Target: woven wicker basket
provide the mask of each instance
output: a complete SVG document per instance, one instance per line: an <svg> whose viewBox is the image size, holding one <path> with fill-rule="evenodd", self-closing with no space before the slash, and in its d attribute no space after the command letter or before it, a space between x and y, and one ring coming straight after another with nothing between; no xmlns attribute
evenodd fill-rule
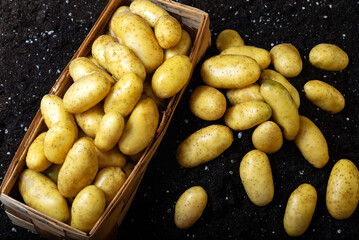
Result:
<svg viewBox="0 0 359 240"><path fill-rule="evenodd" d="M135 167L123 186L116 195L90 232L86 233L78 230L65 223L56 220L24 204L18 191L16 182L21 172L25 167L25 159L29 146L39 133L47 130L44 120L39 109L33 120L12 161L1 185L1 194L0 198L4 206L6 212L13 224L20 226L49 239L109 239L116 236L116 232L124 217L133 199L145 172L148 164L159 145L167 129L173 114L186 87L183 90L169 100L167 107L162 116L161 121L155 136L150 144L145 150ZM195 8L167 0L151 0L166 10L180 21L184 27L189 33L193 41L193 46L190 55L193 66L192 71L211 43L211 36L209 28L209 19L208 14ZM88 56L91 50L91 45L98 36L105 33L109 19L118 7L124 5L128 5L133 1L119 0L111 0L107 5L97 21L84 41L73 57L73 59L83 56ZM61 74L49 93L62 97L72 83L72 80L69 74L69 63Z"/></svg>

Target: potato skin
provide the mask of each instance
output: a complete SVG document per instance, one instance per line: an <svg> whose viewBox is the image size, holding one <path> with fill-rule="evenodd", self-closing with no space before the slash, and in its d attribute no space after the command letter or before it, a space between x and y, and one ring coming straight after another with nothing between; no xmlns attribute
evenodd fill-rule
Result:
<svg viewBox="0 0 359 240"><path fill-rule="evenodd" d="M284 136L288 140L293 140L299 131L300 125L299 115L297 107L294 101L289 93L283 85L278 82L268 79L263 82L261 86L260 91L266 103L268 103L272 109L272 115L273 119L278 125L282 127Z"/></svg>
<svg viewBox="0 0 359 240"><path fill-rule="evenodd" d="M221 52L231 47L237 46L241 46L245 45L243 40L241 36L240 36L238 32L232 29L225 29L220 33L216 39L216 46L219 52Z"/></svg>
<svg viewBox="0 0 359 240"><path fill-rule="evenodd" d="M177 45L180 41L182 32L182 28L180 24L177 20L177 19L169 15L162 15L157 21L154 27L154 30L155 36L160 46L164 49L168 49L173 47Z"/></svg>
<svg viewBox="0 0 359 240"><path fill-rule="evenodd" d="M105 49L108 44L112 43L117 42L116 38L109 35L102 35L98 37L97 37L95 41L93 42L91 51L92 55L94 58L100 65L102 67L105 69L109 69L108 68L105 56Z"/></svg>
<svg viewBox="0 0 359 240"><path fill-rule="evenodd" d="M82 231L86 232L90 231L102 214L104 210L106 205L106 201L105 196L102 190L97 187L93 185L89 185L80 191L75 198L72 204L71 211L71 226Z"/></svg>
<svg viewBox="0 0 359 240"><path fill-rule="evenodd" d="M85 111L89 109L97 104L106 97L111 88L111 84L103 74L95 72L85 76L74 83L70 86L63 97L63 101L65 110L71 113L80 113Z"/></svg>
<svg viewBox="0 0 359 240"><path fill-rule="evenodd" d="M318 127L308 118L300 115L300 128L298 133L294 140L296 145L306 160L316 168L322 168L326 165L329 160L329 154L327 142L324 136Z"/></svg>
<svg viewBox="0 0 359 240"><path fill-rule="evenodd" d="M320 108L325 111L331 114L336 114L343 110L345 106L345 99L341 93L335 88L329 84L319 80L309 80L304 86L304 90L306 98L312 103Z"/></svg>
<svg viewBox="0 0 359 240"><path fill-rule="evenodd" d="M317 45L312 48L309 54L309 60L312 65L318 68L329 71L340 71L345 69L349 63L349 58L346 52L344 51L339 47L333 44L323 43Z"/></svg>
<svg viewBox="0 0 359 240"><path fill-rule="evenodd" d="M228 108L224 116L224 121L227 126L236 131L241 131L249 129L267 120L272 116L272 112L271 108L267 103L259 101L248 101L246 102L238 103Z"/></svg>
<svg viewBox="0 0 359 240"><path fill-rule="evenodd" d="M215 88L205 85L201 85L196 88L192 93L190 97L189 104L190 109L193 114L199 118L204 120L211 121L217 120L223 116L226 110L227 106L226 98L220 91Z"/></svg>
<svg viewBox="0 0 359 240"><path fill-rule="evenodd" d="M131 12L136 13L147 21L151 27L154 27L159 18L164 15L169 15L169 13L165 10L159 6L152 2L147 0L135 0L137 1L133 1L130 5L130 8Z"/></svg>
<svg viewBox="0 0 359 240"><path fill-rule="evenodd" d="M175 208L174 221L177 227L181 229L189 229L192 225L196 223L201 216L207 204L208 198L206 191L200 186L193 186L185 191L179 198L176 203Z"/></svg>
<svg viewBox="0 0 359 240"><path fill-rule="evenodd" d="M158 98L164 99L169 98L173 96L179 92L186 84L189 80L191 74L192 64L191 60L188 56L182 55L176 55L164 61L162 65L158 67L153 75L151 84L153 91Z"/></svg>
<svg viewBox="0 0 359 240"><path fill-rule="evenodd" d="M81 113L75 114L75 118L78 125L85 134L90 137L95 138L98 129L100 125L100 123L105 113L104 113L103 109L103 105L104 104L100 103L93 107Z"/></svg>
<svg viewBox="0 0 359 240"><path fill-rule="evenodd" d="M179 145L177 149L176 158L181 167L188 168L192 168L204 163L211 161L217 157L230 147L233 141L233 134L231 130L226 126L217 124L214 124L200 129L193 133L182 142Z"/></svg>
<svg viewBox="0 0 359 240"><path fill-rule="evenodd" d="M189 54L189 52L192 46L192 40L188 32L182 29L182 32L180 41L174 47L167 49L164 50L164 60L166 60L171 57L177 55L184 55L188 56Z"/></svg>
<svg viewBox="0 0 359 240"><path fill-rule="evenodd" d="M249 101L264 101L264 100L260 93L260 87L259 85L255 83L242 88L228 89L226 92L226 96L229 101L232 105L234 105L238 103Z"/></svg>
<svg viewBox="0 0 359 240"><path fill-rule="evenodd" d="M96 148L97 155L98 159L99 169L107 167L117 167L124 168L124 167L126 164L126 156L122 153L119 150L117 146L108 151L104 152L103 152Z"/></svg>
<svg viewBox="0 0 359 240"><path fill-rule="evenodd" d="M283 143L283 138L281 130L277 124L275 122L271 121L266 121L257 126L258 127L253 131L252 136L252 142L255 148L267 154L271 154L276 152L282 147Z"/></svg>
<svg viewBox="0 0 359 240"><path fill-rule="evenodd" d="M93 142L88 138L84 137L76 141L71 149L67 155L62 167L59 172L58 179L58 188L61 194L65 197L74 197L85 187L91 184L91 183L95 177L98 170L98 160L95 146Z"/></svg>
<svg viewBox="0 0 359 240"><path fill-rule="evenodd" d="M205 61L202 65L200 71L202 79L207 85L217 88L231 89L232 88L242 88L256 82L259 78L261 72L259 66L255 60L247 56L237 55L218 55L210 58Z"/></svg>
<svg viewBox="0 0 359 240"><path fill-rule="evenodd" d="M29 169L39 172L44 170L51 166L52 162L48 161L44 153L44 139L46 135L46 132L42 132L44 133L39 134L31 144L29 147L26 157L26 164Z"/></svg>
<svg viewBox="0 0 359 240"><path fill-rule="evenodd" d="M249 198L255 205L259 206L263 206L268 205L272 201L274 194L274 187L272 173L270 164L269 160L267 156L264 152L257 150L251 150L242 158L239 169L240 176L242 183Z"/></svg>
<svg viewBox="0 0 359 240"><path fill-rule="evenodd" d="M307 229L310 224L313 215L316 207L317 201L317 190L311 185L306 183L301 185L292 192L289 198L287 203L283 221L284 226L285 230L288 235L293 237L302 235Z"/></svg>
<svg viewBox="0 0 359 240"><path fill-rule="evenodd" d="M272 63L276 70L284 76L290 78L298 76L302 70L303 65L301 57L299 52L296 47L291 44L287 43L283 43L275 46L270 50L270 52Z"/></svg>
<svg viewBox="0 0 359 240"><path fill-rule="evenodd" d="M34 171L30 169L25 169L20 175L18 179L18 183L19 191L26 204L35 209L59 221L64 222L68 220L70 214L68 206L66 200L59 192L55 183L41 173Z"/></svg>
<svg viewBox="0 0 359 240"><path fill-rule="evenodd" d="M351 160L347 159L340 159L333 167L330 174L327 187L326 196L326 205L329 213L334 219L341 220L349 218L354 212L356 210L359 200L359 174L358 170L356 166Z"/></svg>

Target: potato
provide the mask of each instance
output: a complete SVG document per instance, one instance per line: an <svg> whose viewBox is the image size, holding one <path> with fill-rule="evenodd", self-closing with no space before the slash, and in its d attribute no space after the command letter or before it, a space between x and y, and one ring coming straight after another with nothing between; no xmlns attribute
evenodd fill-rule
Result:
<svg viewBox="0 0 359 240"><path fill-rule="evenodd" d="M168 102L168 99L161 99L157 97L153 91L151 84L151 81L147 81L147 79L143 84L143 91L141 97L141 99L148 98L146 97L152 98L155 102L159 109L160 110L165 110L167 106Z"/></svg>
<svg viewBox="0 0 359 240"><path fill-rule="evenodd" d="M271 121L266 121L262 123L253 131L252 136L252 142L255 148L267 154L271 154L276 152L282 147L283 143L283 138L281 130L277 124L275 122Z"/></svg>
<svg viewBox="0 0 359 240"><path fill-rule="evenodd" d="M303 65L301 57L299 52L296 47L291 44L287 43L283 43L275 46L270 50L270 52L272 63L275 69L285 77L291 78L294 77L298 76L302 70Z"/></svg>
<svg viewBox="0 0 359 240"><path fill-rule="evenodd" d="M145 67L141 61L136 56L127 46L115 42L107 45L104 50L104 54L105 60L107 64L107 68L110 73L118 79L122 78L126 73L132 72L136 74L144 81L146 77L146 71Z"/></svg>
<svg viewBox="0 0 359 240"><path fill-rule="evenodd" d="M176 158L181 167L188 168L192 168L204 163L206 163L214 159L223 153L227 149L230 147L233 141L233 134L231 130L226 126L217 124L214 124L200 129L193 133L182 142L178 146L176 154Z"/></svg>
<svg viewBox="0 0 359 240"><path fill-rule="evenodd" d="M63 102L65 110L71 113L81 113L91 108L97 104L105 98L111 88L111 84L102 73L92 73L85 76L74 83L69 87L65 94L63 98Z"/></svg>
<svg viewBox="0 0 359 240"><path fill-rule="evenodd" d="M126 164L126 156L122 153L119 150L117 146L108 151L104 152L103 152L96 148L97 155L98 159L99 168L112 167L117 167L124 168Z"/></svg>
<svg viewBox="0 0 359 240"><path fill-rule="evenodd" d="M171 48L177 45L179 42L181 38L182 30L181 24L177 21L177 19L169 15L162 15L157 21L154 27L154 30L155 36L159 44L162 48L167 49Z"/></svg>
<svg viewBox="0 0 359 240"><path fill-rule="evenodd" d="M143 89L143 83L140 77L133 73L126 73L111 89L105 99L104 104L104 109L105 113L113 111L120 113L124 117L131 113L131 112L141 97Z"/></svg>
<svg viewBox="0 0 359 240"><path fill-rule="evenodd" d="M266 69L262 71L260 78L260 83L262 83L266 80L268 79L276 81L283 85L288 91L293 99L298 109L300 105L300 98L299 94L297 90L284 76L277 72L273 70L269 69Z"/></svg>
<svg viewBox="0 0 359 240"><path fill-rule="evenodd" d="M250 57L238 55L217 55L219 56L214 56L206 60L202 65L200 71L202 79L207 85L217 88L231 89L232 88L242 88L252 84L257 81L261 73L260 68L256 61Z"/></svg>
<svg viewBox="0 0 359 240"><path fill-rule="evenodd" d="M344 51L339 47L333 44L323 43L321 43L312 48L309 54L309 60L312 65L318 68L329 71L339 71L344 70L347 66L349 62L349 58L346 52Z"/></svg>
<svg viewBox="0 0 359 240"><path fill-rule="evenodd" d="M265 69L270 65L271 61L270 52L265 49L252 46L248 46L242 45L244 46L237 46L228 48L224 50L219 54L224 55L244 55L253 58L257 62L260 67L261 71Z"/></svg>
<svg viewBox="0 0 359 240"><path fill-rule="evenodd" d="M147 98L140 100L133 110L126 124L122 135L118 143L119 148L121 152L127 155L133 155L138 153L145 149L155 135L159 121L159 114L157 106L155 102L150 98Z"/></svg>
<svg viewBox="0 0 359 240"><path fill-rule="evenodd" d="M93 107L88 110L81 113L75 114L75 118L78 125L85 134L90 137L95 138L98 129L100 125L100 123L104 115L103 105L104 104L100 103Z"/></svg>
<svg viewBox="0 0 359 240"><path fill-rule="evenodd" d="M288 140L294 140L295 136L298 134L300 125L298 109L293 99L289 93L283 85L278 82L268 79L263 82L260 89L261 94L264 98L265 102L269 104L272 110L272 115L273 119L283 130L284 137Z"/></svg>
<svg viewBox="0 0 359 240"><path fill-rule="evenodd" d="M51 166L43 171L41 172L52 181L57 184L58 176L58 174L62 166L62 164L52 164Z"/></svg>
<svg viewBox="0 0 359 240"><path fill-rule="evenodd" d="M117 40L115 37L108 35L99 35L101 36L97 37L95 41L93 42L91 50L92 55L96 61L100 64L100 66L106 69L108 69L107 63L105 57L105 49L108 44L117 42Z"/></svg>
<svg viewBox="0 0 359 240"><path fill-rule="evenodd" d="M133 163L129 162L128 162L123 169L123 170L125 173L127 177L129 177L134 168L135 167Z"/></svg>
<svg viewBox="0 0 359 240"><path fill-rule="evenodd" d="M197 87L192 93L190 97L189 104L190 109L193 114L199 118L204 120L211 121L217 120L223 116L226 110L227 104L225 96L221 92L215 88L206 85L202 85Z"/></svg>
<svg viewBox="0 0 359 240"><path fill-rule="evenodd" d="M113 111L105 114L102 119L98 128L94 143L95 143L96 148L100 149L100 150L105 152L108 151L114 147L118 142L122 134L124 127L124 119L121 114Z"/></svg>
<svg viewBox="0 0 359 240"><path fill-rule="evenodd" d="M249 129L267 120L272 116L272 112L271 108L267 103L259 101L248 101L246 102L238 103L228 108L224 116L224 121L227 126L236 131L241 131Z"/></svg>
<svg viewBox="0 0 359 240"><path fill-rule="evenodd" d="M258 206L265 206L269 204L272 200L274 195L274 187L272 173L270 164L269 160L267 156L264 152L257 150L251 150L242 158L239 169L240 176L242 183L249 198L251 202Z"/></svg>
<svg viewBox="0 0 359 240"><path fill-rule="evenodd" d="M68 152L72 146L77 137L75 127L72 122L68 121L62 121L56 123L48 130L44 139L43 146L44 154L47 160L55 164L59 164L63 163Z"/></svg>
<svg viewBox="0 0 359 240"><path fill-rule="evenodd" d="M91 183L95 177L98 170L98 160L95 146L93 142L88 138L81 138L74 143L74 144L67 155L62 167L59 172L58 179L58 188L61 194L65 197L74 197L78 194L80 190L87 186L91 184Z"/></svg>
<svg viewBox="0 0 359 240"><path fill-rule="evenodd" d="M351 160L347 159L340 159L333 167L330 174L327 187L326 194L326 205L329 213L334 219L341 220L349 218L354 212L356 210L359 200L359 174L358 170L356 166Z"/></svg>
<svg viewBox="0 0 359 240"><path fill-rule="evenodd" d="M102 67L98 61L91 55L87 56L87 58L93 62L96 66L102 70L106 70L106 69Z"/></svg>
<svg viewBox="0 0 359 240"><path fill-rule="evenodd" d="M66 222L69 217L69 209L66 200L59 192L55 183L41 173L34 171L30 169L23 170L18 179L18 185L19 191L25 203L36 210L40 211L46 215L55 219L62 222Z"/></svg>
<svg viewBox="0 0 359 240"><path fill-rule="evenodd" d="M316 168L322 168L326 165L329 160L329 155L327 142L324 136L318 127L308 118L304 116L300 116L300 128L298 133L294 140L295 143L305 159Z"/></svg>
<svg viewBox="0 0 359 240"><path fill-rule="evenodd" d="M189 34L186 30L182 29L181 37L179 42L174 47L167 49L164 50L164 60L166 60L173 56L178 55L184 55L188 56L189 54L189 52L192 46L192 40Z"/></svg>
<svg viewBox="0 0 359 240"><path fill-rule="evenodd" d="M237 31L236 31L232 29L225 29L219 34L216 40L216 46L219 52L221 52L231 47L237 46L241 46L245 45L243 40Z"/></svg>
<svg viewBox="0 0 359 240"><path fill-rule="evenodd" d="M188 56L182 55L176 55L166 60L155 72L152 77L152 81L151 83L153 91L157 97L162 99L169 98L173 96L181 90L186 84L189 80L191 73L192 65L191 60Z"/></svg>
<svg viewBox="0 0 359 240"><path fill-rule="evenodd" d="M124 12L114 16L113 20L110 22L111 28L114 32L116 36L120 38L123 42L123 44L130 48L134 53L143 63L146 69L147 74L154 72L157 67L162 64L163 60L163 50L158 43L152 30L150 26L146 22L143 18L136 14Z"/></svg>
<svg viewBox="0 0 359 240"><path fill-rule="evenodd" d="M177 227L183 229L187 229L197 222L206 207L208 199L207 192L200 186L193 186L185 191L179 198L176 203L175 208L174 221Z"/></svg>
<svg viewBox="0 0 359 240"><path fill-rule="evenodd" d="M226 96L229 101L232 105L243 102L250 101L264 101L264 100L260 93L260 86L255 83L242 88L228 89L226 92Z"/></svg>
<svg viewBox="0 0 359 240"><path fill-rule="evenodd" d="M90 231L100 217L104 211L106 206L106 201L105 196L102 190L97 187L93 185L89 185L82 189L75 198L72 204L71 211L71 226L82 231L86 232Z"/></svg>
<svg viewBox="0 0 359 240"><path fill-rule="evenodd" d="M331 114L336 114L343 110L345 106L345 99L341 93L335 88L329 84L319 80L311 80L304 84L304 90L306 98L312 103L320 108L325 111Z"/></svg>
<svg viewBox="0 0 359 240"><path fill-rule="evenodd" d="M115 83L115 80L106 72L102 70L94 63L89 58L85 57L79 57L73 60L72 60L69 66L69 72L74 82L78 81L80 79L85 76L95 72L102 74L103 74L110 83L113 84Z"/></svg>
<svg viewBox="0 0 359 240"><path fill-rule="evenodd" d="M132 12L137 14L143 18L148 22L151 27L154 27L159 18L164 15L169 15L169 13L165 10L159 6L152 2L147 0L135 0L137 1L133 1L130 5L130 9Z"/></svg>
<svg viewBox="0 0 359 240"><path fill-rule="evenodd" d="M38 172L42 171L46 169L52 165L52 162L48 161L44 153L44 139L46 135L46 132L42 132L44 133L39 134L35 139L30 145L26 156L26 166L30 169Z"/></svg>
<svg viewBox="0 0 359 240"><path fill-rule="evenodd" d="M97 174L93 184L99 188L104 192L106 200L106 204L108 205L112 200L115 196L116 194L123 185L127 179L126 174L122 171L120 167L105 167L107 168L102 168Z"/></svg>
<svg viewBox="0 0 359 240"><path fill-rule="evenodd" d="M317 199L317 190L311 185L306 183L302 184L292 192L289 198L287 203L283 221L285 231L288 235L293 237L302 235L306 231L309 226L316 207Z"/></svg>

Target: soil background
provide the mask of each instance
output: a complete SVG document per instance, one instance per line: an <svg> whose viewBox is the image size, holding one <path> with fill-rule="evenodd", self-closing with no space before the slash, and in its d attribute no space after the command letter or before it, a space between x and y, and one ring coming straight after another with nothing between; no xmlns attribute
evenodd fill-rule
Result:
<svg viewBox="0 0 359 240"><path fill-rule="evenodd" d="M167 132L155 156L151 161L131 207L124 221L118 230L118 239L288 239L282 221L287 200L293 190L303 183L311 183L318 192L317 207L311 223L305 234L297 239L359 239L359 209L349 219L338 221L329 215L325 205L325 194L327 182L332 166L341 158L349 158L359 167L358 157L359 141L358 133L359 35L359 2L352 0L323 0L305 1L271 0L211 1L181 0L179 2L199 8L209 13L211 22L212 43L222 29L231 28L237 30L247 44L270 50L276 44L287 42L297 46L303 60L303 72L297 77L289 80L299 91L301 98L299 112L314 121L324 134L329 146L330 160L323 169L316 169L305 161L293 142L285 141L281 150L269 156L271 163L275 187L274 200L266 207L257 207L249 201L240 180L238 171L240 160L246 153L254 148L250 140L252 131L234 132L235 140L231 147L219 157L208 163L192 169L181 169L174 158L177 145L195 131L212 123L200 120L193 116L188 107L188 101L191 91L201 83L199 68L204 60L219 53L213 44L197 67L191 82L177 109ZM88 33L108 1L67 0L63 1L25 0L1 0L0 20L1 24L0 35L0 183L12 159L39 106L42 96L50 91L52 86ZM179 230L173 223L174 207L177 199L186 189L195 185L202 185L206 190L209 197L207 206L202 216L194 226L187 230ZM332 115L324 112L307 101L302 90L305 82L314 79L322 80L334 86L345 95L346 107L340 114ZM308 55L311 48L323 42L336 44L348 53L350 60L348 67L343 72L329 72L317 69L309 64ZM0 213L0 239L37 239L41 237L11 223L2 206ZM215 123L224 123L221 119Z"/></svg>

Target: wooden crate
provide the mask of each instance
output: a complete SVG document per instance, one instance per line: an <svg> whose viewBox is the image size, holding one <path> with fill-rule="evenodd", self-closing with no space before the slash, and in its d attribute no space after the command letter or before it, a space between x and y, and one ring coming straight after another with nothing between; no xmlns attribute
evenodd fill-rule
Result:
<svg viewBox="0 0 359 240"><path fill-rule="evenodd" d="M102 215L90 232L86 233L78 230L65 223L56 220L24 204L18 191L16 182L22 170L26 167L25 160L28 148L39 133L47 130L44 120L39 109L33 120L16 153L2 182L0 199L5 207L8 216L14 224L27 229L49 239L109 239L116 236L116 232L127 212L149 163L160 143L167 129L174 112L186 88L185 88L169 100L166 110L163 112L159 126L155 136L148 147L147 147L130 175L115 197L107 207ZM192 62L192 73L195 66L211 44L211 36L209 28L209 19L208 14L198 9L168 0L151 0L166 10L173 16L179 20L192 37L193 45L190 55ZM74 55L72 59L79 57L90 55L92 44L97 37L106 32L107 28L107 23L114 12L119 6L128 5L134 0L110 0L88 35L80 47ZM73 82L69 74L69 63L61 74L49 93L63 97L66 91Z"/></svg>

